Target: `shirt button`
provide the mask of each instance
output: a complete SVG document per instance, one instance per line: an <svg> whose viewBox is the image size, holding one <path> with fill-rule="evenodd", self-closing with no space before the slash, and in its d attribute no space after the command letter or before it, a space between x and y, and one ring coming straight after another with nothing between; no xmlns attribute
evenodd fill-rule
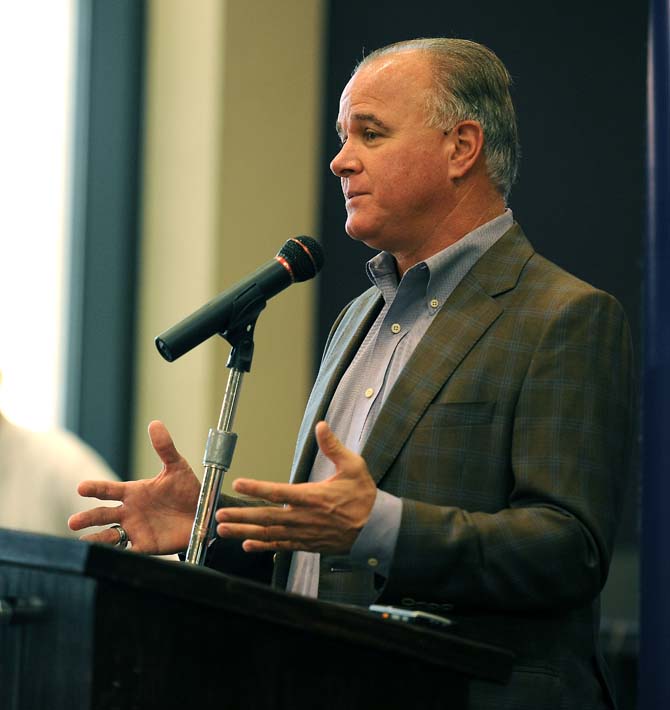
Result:
<svg viewBox="0 0 670 710"><path fill-rule="evenodd" d="M379 562L377 558L372 557L370 558L369 558L367 562L368 566L373 567L373 568L378 566Z"/></svg>
<svg viewBox="0 0 670 710"><path fill-rule="evenodd" d="M430 302L430 306L433 308L437 308L439 305L439 301L436 299L432 299Z"/></svg>
<svg viewBox="0 0 670 710"><path fill-rule="evenodd" d="M401 329L401 328L400 324L396 323L394 323L391 327L391 331L395 334L399 333Z"/></svg>
<svg viewBox="0 0 670 710"><path fill-rule="evenodd" d="M374 392L373 388L367 388L364 393L366 398L371 398L374 393Z"/></svg>

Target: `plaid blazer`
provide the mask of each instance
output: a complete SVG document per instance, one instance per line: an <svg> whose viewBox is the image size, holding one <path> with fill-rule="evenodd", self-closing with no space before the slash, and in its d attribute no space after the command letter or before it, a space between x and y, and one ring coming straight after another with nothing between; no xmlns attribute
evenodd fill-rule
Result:
<svg viewBox="0 0 670 710"><path fill-rule="evenodd" d="M356 604L385 603L444 610L465 636L509 648L516 653L515 670L507 687L478 681L471 682L471 708L504 710L581 709L614 706L598 644L598 595L606 579L625 480L630 465L634 422L634 389L631 339L623 311L614 298L573 277L536 253L516 223L473 267L439 311L386 400L361 452L379 488L403 498L402 519L396 548L388 579L376 578L373 569L354 569L347 558L322 558L319 598ZM381 307L380 293L373 287L344 309L332 330L298 438L292 476L294 483L308 480L316 450L313 428L324 415L339 381ZM279 553L274 567L274 584L285 587L291 553Z"/></svg>
<svg viewBox="0 0 670 710"><path fill-rule="evenodd" d="M324 599L365 604L378 602L446 609L467 636L511 648L518 656L513 679L506 688L475 682L471 691L473 708L604 708L612 703L598 646L598 595L606 579L625 481L631 464L634 418L632 346L625 315L614 298L573 277L535 253L516 223L475 265L441 308L386 400L361 452L378 487L403 498L403 512L396 550L388 580L375 579L374 569L352 569L347 559L322 559L319 596ZM292 481L307 481L316 452L314 425L324 416L335 389L382 305L378 290L373 287L348 306L333 327L298 438ZM275 568L275 584L285 586L291 554L279 554Z"/></svg>

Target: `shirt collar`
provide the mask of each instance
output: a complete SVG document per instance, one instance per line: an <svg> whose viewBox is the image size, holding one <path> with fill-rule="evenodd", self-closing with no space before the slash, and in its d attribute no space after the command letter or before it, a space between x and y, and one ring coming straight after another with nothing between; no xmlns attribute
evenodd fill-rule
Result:
<svg viewBox="0 0 670 710"><path fill-rule="evenodd" d="M419 279L426 283L421 289L421 297L426 298L426 306L433 312L437 311L462 279L477 261L513 224L513 215L511 209L506 209L504 213L475 229L453 244L411 267L403 276L403 281ZM366 271L371 282L378 287L387 303L393 300L399 285L394 257L387 252L381 252L367 262Z"/></svg>

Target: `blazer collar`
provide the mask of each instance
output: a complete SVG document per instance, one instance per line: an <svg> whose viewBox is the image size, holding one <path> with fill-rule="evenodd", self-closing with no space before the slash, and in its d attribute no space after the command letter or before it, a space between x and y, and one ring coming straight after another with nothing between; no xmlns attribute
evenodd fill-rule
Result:
<svg viewBox="0 0 670 710"><path fill-rule="evenodd" d="M485 293L492 297L499 295L515 287L526 264L535 252L531 244L525 236L519 224L515 222L511 228L478 260L469 273L473 277L478 281Z"/></svg>
<svg viewBox="0 0 670 710"><path fill-rule="evenodd" d="M296 445L296 449L291 476L291 482L298 483L308 480L317 450L314 429L317 423L324 418L337 386L384 304L378 288L374 287L369 289L347 306L334 325L325 349L318 375L306 407Z"/></svg>

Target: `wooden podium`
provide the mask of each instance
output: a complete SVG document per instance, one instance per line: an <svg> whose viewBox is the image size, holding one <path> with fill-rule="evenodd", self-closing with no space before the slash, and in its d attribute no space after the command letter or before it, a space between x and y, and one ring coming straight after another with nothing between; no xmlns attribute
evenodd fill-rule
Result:
<svg viewBox="0 0 670 710"><path fill-rule="evenodd" d="M202 568L70 540L0 529L0 709L5 710L130 710L152 708L263 710L411 708L466 708L469 678L505 683L511 671L512 655L506 651L460 638L456 633L436 631L378 618L365 610L307 599Z"/></svg>

